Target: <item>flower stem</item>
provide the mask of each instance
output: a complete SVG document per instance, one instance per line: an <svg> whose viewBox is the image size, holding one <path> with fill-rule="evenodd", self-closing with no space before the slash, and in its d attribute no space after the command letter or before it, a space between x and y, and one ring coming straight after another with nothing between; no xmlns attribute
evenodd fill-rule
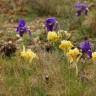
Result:
<svg viewBox="0 0 96 96"><path fill-rule="evenodd" d="M76 76L78 76L78 71L79 73L78 67L76 62L75 64L76 72Z"/></svg>

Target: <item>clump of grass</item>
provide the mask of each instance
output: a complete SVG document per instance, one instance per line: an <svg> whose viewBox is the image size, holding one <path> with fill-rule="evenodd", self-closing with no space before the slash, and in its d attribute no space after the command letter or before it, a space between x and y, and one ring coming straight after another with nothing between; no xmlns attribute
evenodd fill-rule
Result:
<svg viewBox="0 0 96 96"><path fill-rule="evenodd" d="M96 25L95 27L96 23L96 13L94 9L93 11L91 11L89 15L88 15L83 23L83 25L84 25L86 29L89 29L87 30L89 35L93 36L96 35Z"/></svg>
<svg viewBox="0 0 96 96"><path fill-rule="evenodd" d="M42 0L38 0L40 1L37 0L33 1L30 3L32 7L38 11L40 15L45 14L43 15L48 15L46 14L50 15L48 14L60 16L64 15L64 12L67 16L69 14L67 14L69 10L70 12L69 4L71 6L71 10L74 10L72 9L72 5L74 2L69 1L71 0L67 1L61 0L62 1L56 0L46 0L48 1Z"/></svg>
<svg viewBox="0 0 96 96"><path fill-rule="evenodd" d="M6 56L9 57L13 56L14 53L15 55L16 49L17 49L15 43L14 45L12 41L8 41L10 42L7 42L3 45L0 47L0 51L2 54L2 55L6 57Z"/></svg>

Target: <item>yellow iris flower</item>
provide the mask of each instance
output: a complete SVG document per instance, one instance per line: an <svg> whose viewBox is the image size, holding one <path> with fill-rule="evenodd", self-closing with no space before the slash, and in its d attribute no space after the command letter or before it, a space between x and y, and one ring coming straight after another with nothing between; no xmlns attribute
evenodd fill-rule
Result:
<svg viewBox="0 0 96 96"><path fill-rule="evenodd" d="M92 55L92 61L95 62L96 62L96 52L93 52Z"/></svg>
<svg viewBox="0 0 96 96"><path fill-rule="evenodd" d="M67 31L61 30L58 31L60 37L63 38L69 39L71 37L71 33Z"/></svg>
<svg viewBox="0 0 96 96"><path fill-rule="evenodd" d="M58 41L59 37L55 31L51 31L53 32L48 32L47 39L50 41L54 42Z"/></svg>
<svg viewBox="0 0 96 96"><path fill-rule="evenodd" d="M74 49L70 49L68 53L67 54L68 58L71 64L72 63L75 65L76 69L76 76L78 76L78 71L79 73L77 64L79 60L82 55L83 54L79 51L80 50L76 48Z"/></svg>
<svg viewBox="0 0 96 96"><path fill-rule="evenodd" d="M61 41L61 44L59 46L59 48L63 50L65 53L69 51L69 48L70 50L73 46L74 47L71 41L65 40Z"/></svg>
<svg viewBox="0 0 96 96"><path fill-rule="evenodd" d="M70 38L71 37L71 33L70 33L66 31L64 31L66 37Z"/></svg>
<svg viewBox="0 0 96 96"><path fill-rule="evenodd" d="M33 51L32 53L31 49L29 49L25 50L25 46L23 46L23 51L21 53L21 57L24 59L30 61L28 62L33 62L31 61L35 58L37 58L37 56Z"/></svg>
<svg viewBox="0 0 96 96"><path fill-rule="evenodd" d="M78 61L81 56L81 51L80 53L79 49L75 48L76 49L70 49L68 53L67 53L70 63L77 62L78 62Z"/></svg>

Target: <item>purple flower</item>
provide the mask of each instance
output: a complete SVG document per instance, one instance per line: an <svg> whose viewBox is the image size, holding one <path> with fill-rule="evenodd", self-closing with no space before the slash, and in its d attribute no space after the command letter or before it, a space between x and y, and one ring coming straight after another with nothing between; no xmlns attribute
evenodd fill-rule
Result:
<svg viewBox="0 0 96 96"><path fill-rule="evenodd" d="M86 53L90 59L92 57L91 44L88 40L84 40L86 41L80 43L80 47L82 51L82 53Z"/></svg>
<svg viewBox="0 0 96 96"><path fill-rule="evenodd" d="M18 32L21 37L25 34L23 33L29 32L29 34L31 34L29 29L28 31L28 28L27 28L25 20L21 19L20 21L19 19L19 22L16 32Z"/></svg>
<svg viewBox="0 0 96 96"><path fill-rule="evenodd" d="M47 31L51 31L55 30L57 20L55 19L57 18L52 17L54 18L48 18L45 22L45 26L47 29Z"/></svg>
<svg viewBox="0 0 96 96"><path fill-rule="evenodd" d="M88 13L88 5L85 3L77 3L75 6L75 7L77 11L76 15L78 16L82 15L80 14L84 12L85 15L89 14Z"/></svg>
<svg viewBox="0 0 96 96"><path fill-rule="evenodd" d="M88 58L92 58L92 51L90 50L87 51Z"/></svg>

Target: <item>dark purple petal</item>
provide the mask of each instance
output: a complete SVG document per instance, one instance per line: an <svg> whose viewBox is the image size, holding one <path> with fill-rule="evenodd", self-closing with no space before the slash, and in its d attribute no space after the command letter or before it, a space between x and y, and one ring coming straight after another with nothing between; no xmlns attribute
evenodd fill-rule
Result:
<svg viewBox="0 0 96 96"><path fill-rule="evenodd" d="M81 10L78 10L76 14L76 16L80 16L81 14Z"/></svg>
<svg viewBox="0 0 96 96"><path fill-rule="evenodd" d="M75 7L77 11L77 16L80 16L83 11L86 16L88 13L88 5L85 3L76 3Z"/></svg>
<svg viewBox="0 0 96 96"><path fill-rule="evenodd" d="M52 17L54 18L48 18L45 22L45 26L47 29L47 31L53 31L56 23L57 22L56 18Z"/></svg>
<svg viewBox="0 0 96 96"><path fill-rule="evenodd" d="M19 27L17 27L16 30L16 32L19 32Z"/></svg>
<svg viewBox="0 0 96 96"><path fill-rule="evenodd" d="M55 21L57 21L55 17L51 18L48 18L46 21L47 24L52 24L57 22Z"/></svg>
<svg viewBox="0 0 96 96"><path fill-rule="evenodd" d="M19 23L18 26L20 27L24 27L26 24L25 20L21 19L20 21L19 19Z"/></svg>
<svg viewBox="0 0 96 96"><path fill-rule="evenodd" d="M92 58L92 51L90 50L87 51L88 58Z"/></svg>
<svg viewBox="0 0 96 96"><path fill-rule="evenodd" d="M29 32L29 30L26 25L26 24L25 20L21 19L18 24L18 26L16 30L16 32L18 32L21 37L25 34L23 33ZM31 33L29 33L29 34L30 34Z"/></svg>
<svg viewBox="0 0 96 96"><path fill-rule="evenodd" d="M75 6L76 10L81 10L82 6L81 3L76 3Z"/></svg>
<svg viewBox="0 0 96 96"><path fill-rule="evenodd" d="M82 3L81 6L82 6L82 10L86 10L88 8L87 4Z"/></svg>
<svg viewBox="0 0 96 96"><path fill-rule="evenodd" d="M88 58L91 58L92 57L91 44L88 40L84 40L86 41L80 43L80 47L82 51L82 53L86 53L88 56Z"/></svg>
<svg viewBox="0 0 96 96"><path fill-rule="evenodd" d="M22 38L25 32L23 31L19 31L19 34Z"/></svg>
<svg viewBox="0 0 96 96"><path fill-rule="evenodd" d="M47 31L53 31L54 25L48 25L47 27Z"/></svg>
<svg viewBox="0 0 96 96"><path fill-rule="evenodd" d="M83 50L81 51L87 53L88 50L91 50L91 45L89 41L87 40L85 41L80 44L80 48Z"/></svg>

